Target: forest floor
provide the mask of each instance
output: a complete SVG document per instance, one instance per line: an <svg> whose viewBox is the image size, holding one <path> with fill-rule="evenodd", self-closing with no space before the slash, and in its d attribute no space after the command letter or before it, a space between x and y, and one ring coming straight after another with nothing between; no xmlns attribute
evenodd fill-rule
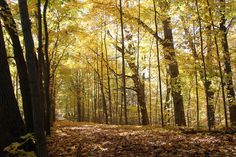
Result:
<svg viewBox="0 0 236 157"><path fill-rule="evenodd" d="M217 133L209 133L205 132L199 133L190 133L192 132L184 133L177 129L165 129L155 126L147 126L145 127L129 125L123 126L86 123L81 123L60 121L55 123L55 125L52 131L52 135L48 140L48 142L50 157L127 157L125 156L134 157L167 157L180 156L187 157L191 156L220 157L236 156L236 134L227 134L219 132Z"/></svg>

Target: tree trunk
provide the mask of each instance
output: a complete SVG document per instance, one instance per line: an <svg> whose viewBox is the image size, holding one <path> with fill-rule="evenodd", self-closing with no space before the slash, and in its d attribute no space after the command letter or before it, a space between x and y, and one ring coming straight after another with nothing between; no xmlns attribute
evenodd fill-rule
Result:
<svg viewBox="0 0 236 157"><path fill-rule="evenodd" d="M13 16L8 5L5 0L1 0L0 2L0 6L1 10L0 15L5 25L5 27L10 37L13 44L14 59L15 59L18 75L19 73L19 80L22 98L23 104L24 115L27 132L32 132L33 130L33 123L32 106L31 99L29 78L27 70L27 68L23 53L23 50L21 46L20 41L17 30L16 24L13 18Z"/></svg>
<svg viewBox="0 0 236 157"><path fill-rule="evenodd" d="M79 82L76 83L78 83L77 86L77 121L80 122L82 121L82 105L81 102L82 104L81 100L81 96L82 98L81 93L81 86Z"/></svg>
<svg viewBox="0 0 236 157"><path fill-rule="evenodd" d="M165 109L167 113L166 114L167 122L169 126L170 124L171 114L170 109L171 111L171 89L169 81L169 73L167 68L166 79L166 92L165 105Z"/></svg>
<svg viewBox="0 0 236 157"><path fill-rule="evenodd" d="M102 101L103 113L103 118L105 115L105 123L108 124L108 117L107 106L105 94L104 89L104 78L103 63L104 58L103 47L103 29L102 29L103 27L101 23L101 59L100 63L101 73L99 76L100 85L102 97Z"/></svg>
<svg viewBox="0 0 236 157"><path fill-rule="evenodd" d="M38 64L39 80L40 96L41 100L40 100L42 108L42 113L44 118L44 122L46 122L46 116L45 112L47 107L46 101L44 84L45 80L44 73L45 75L44 69L45 71L45 63L43 51L42 31L42 22L41 5L41 0L37 0L37 5L38 13L37 11L38 17L37 15L38 21L38 46L37 50L38 54ZM44 126L45 128L47 127L45 126Z"/></svg>
<svg viewBox="0 0 236 157"><path fill-rule="evenodd" d="M159 42L158 38L154 38L156 39L156 50L157 54L158 70L158 82L160 100L160 105L161 121L161 125L164 126L164 122L163 107L162 92L161 76L161 70L160 59L159 46ZM158 35L158 26L157 19L156 4L155 0L153 0L154 13L155 17L154 15L155 19L154 20L155 26L155 30L157 37Z"/></svg>
<svg viewBox="0 0 236 157"><path fill-rule="evenodd" d="M52 125L51 116L51 107L50 84L50 67L49 54L48 50L49 44L49 38L47 22L47 10L49 2L49 0L46 0L44 4L43 15L44 32L45 38L44 52L45 54L45 65L44 69L45 73L44 77L45 83L45 88L46 106L46 121L45 128L47 135L49 135L51 134L50 127Z"/></svg>
<svg viewBox="0 0 236 157"><path fill-rule="evenodd" d="M174 48L172 30L170 24L171 22L169 17L162 21L164 33L164 40L156 34L157 33L151 29L153 28L151 28L138 18L136 18L126 13L122 13L125 17L131 20L135 20L139 24L147 31L160 41L160 42L163 46L166 53L165 55L165 59L169 62L169 68L171 79L171 86L173 90L172 91L172 95L174 103L175 117L175 121L177 125L182 126L186 126L184 111L183 97L181 93L181 88L180 81L178 77L179 75L179 71L177 61L175 57L175 53ZM168 3L167 1L163 3ZM165 10L168 11L168 9Z"/></svg>
<svg viewBox="0 0 236 157"><path fill-rule="evenodd" d="M200 35L200 40L201 52L201 56L203 67L203 68L202 72L200 72L202 79L203 77L205 90L206 100L207 113L208 127L209 131L211 131L211 130L214 125L214 119L215 121L214 112L214 105L213 107L210 100L213 100L214 96L214 92L210 90L211 81L207 78L207 71L206 62L204 54L203 42L202 25L202 21L200 15L199 9L198 0L195 0L195 3L197 8L198 20Z"/></svg>
<svg viewBox="0 0 236 157"><path fill-rule="evenodd" d="M7 59L7 55L6 52L4 39L2 30L1 21L0 24L0 74L1 72L0 79L0 129L0 156L2 156L2 149L18 139L21 136L25 134L25 128L18 106L14 93L14 90L12 84L11 76Z"/></svg>
<svg viewBox="0 0 236 157"><path fill-rule="evenodd" d="M222 37L221 42L223 50L224 64L224 71L226 75L225 82L226 82L227 94L227 99L229 107L230 117L231 128L236 128L236 104L235 93L234 89L233 80L232 76L233 76L231 65L231 60L228 43L227 34L227 29L225 25L226 21L225 14L225 0L220 0L221 4L220 13L221 11L221 18L220 29L222 33Z"/></svg>
<svg viewBox="0 0 236 157"><path fill-rule="evenodd" d="M123 87L122 85L123 96L124 112L125 124L128 124L127 109L127 103L126 98L127 100L126 91L126 81L125 72L126 74L125 69L125 51L124 36L124 30L123 17L123 13L122 0L118 1L121 3L119 3L120 11L120 20L121 28L122 44L122 51L121 49L122 57L122 79Z"/></svg>
<svg viewBox="0 0 236 157"><path fill-rule="evenodd" d="M177 60L176 61L175 55L173 39L172 30L170 25L171 19L168 17L166 20L162 21L164 33L164 41L163 45L165 54L164 56L167 61L168 61L168 65L169 69L168 69L171 79L171 83L172 95L174 103L175 123L179 126L186 126L185 116L184 112L183 97L181 91L181 87L179 77L179 72Z"/></svg>
<svg viewBox="0 0 236 157"><path fill-rule="evenodd" d="M140 106L140 111L142 116L141 119L142 125L147 125L149 124L149 120L146 106L145 95L144 82L141 81L138 76L133 76L133 78L136 88L138 97L138 101Z"/></svg>
<svg viewBox="0 0 236 157"><path fill-rule="evenodd" d="M39 83L39 75L37 65L36 55L34 51L34 43L31 30L31 23L29 17L27 1L25 0L19 0L19 3L18 1L20 11L21 23L22 26L24 39L26 51L27 65L29 74L31 90L31 93L33 113L34 130L36 141L36 147L37 155L40 157L47 157L48 155L46 145L46 141L44 133L44 120L42 108L42 105L40 101L41 99Z"/></svg>
<svg viewBox="0 0 236 157"><path fill-rule="evenodd" d="M216 50L217 60L219 71L220 80L221 84L222 95L223 103L224 111L225 123L225 127L228 128L228 120L227 109L225 97L224 83L223 72L222 74L221 64L219 50L219 48L216 35L214 33L214 41ZM213 18L211 8L209 1L210 0L207 0L208 9L211 21L211 27L213 28L213 32L215 32L215 30ZM211 44L211 43L212 42L208 43ZM212 56L211 60L213 58ZM210 66L212 66L211 64ZM214 106L214 103L213 104Z"/></svg>
<svg viewBox="0 0 236 157"><path fill-rule="evenodd" d="M111 125L113 121L112 120L112 114L113 116L112 111L112 104L111 89L110 77L109 74L110 76L109 69L109 64L108 53L107 46L106 33L107 29L106 31L106 25L105 27L104 37L104 41L105 53L106 59L107 65L106 63L107 71L107 78L108 92L109 108L110 119L110 123Z"/></svg>

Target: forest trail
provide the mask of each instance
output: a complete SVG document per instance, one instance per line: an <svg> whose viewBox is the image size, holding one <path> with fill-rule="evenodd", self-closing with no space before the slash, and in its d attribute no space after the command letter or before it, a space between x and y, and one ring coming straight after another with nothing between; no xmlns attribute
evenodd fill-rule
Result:
<svg viewBox="0 0 236 157"><path fill-rule="evenodd" d="M162 156L166 157L173 156L217 156L236 156L236 135L233 135L217 133L211 134L207 133L189 134L185 134L177 130L167 129L151 126L142 127L140 126L130 126L108 125L101 124L83 123L59 121L55 123L52 135L48 140L48 142L50 157L96 157L127 157L125 156L134 157L150 157Z"/></svg>

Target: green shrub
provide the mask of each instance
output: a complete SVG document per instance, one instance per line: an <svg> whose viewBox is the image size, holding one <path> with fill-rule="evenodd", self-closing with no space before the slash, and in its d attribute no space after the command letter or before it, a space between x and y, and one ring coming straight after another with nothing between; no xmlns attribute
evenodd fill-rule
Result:
<svg viewBox="0 0 236 157"><path fill-rule="evenodd" d="M22 142L14 142L12 143L8 146L4 148L4 152L6 152L7 153L9 157L37 157L35 153L36 152L30 151L26 151L23 149L23 145L29 141L32 140L30 141L35 141L34 136L31 134L29 133L25 135L20 137L20 140L21 138Z"/></svg>

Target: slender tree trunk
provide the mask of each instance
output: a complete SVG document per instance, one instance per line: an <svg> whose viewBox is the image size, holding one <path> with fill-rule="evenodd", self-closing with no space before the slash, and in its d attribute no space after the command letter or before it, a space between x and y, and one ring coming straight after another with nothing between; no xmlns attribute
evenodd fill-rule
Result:
<svg viewBox="0 0 236 157"><path fill-rule="evenodd" d="M52 75L50 79L51 80L50 83L50 96L51 110L50 112L51 116L50 120L52 123L55 122L56 118L56 114L54 113L56 113L55 108L56 110L56 90L57 86L56 77L54 73L52 73Z"/></svg>
<svg viewBox="0 0 236 157"><path fill-rule="evenodd" d="M38 62L39 82L40 94L42 110L43 112L44 122L46 122L46 116L45 112L47 107L45 101L46 100L45 93L44 83L43 85L44 81L45 83L44 74L45 64L43 50L42 31L42 22L41 5L41 0L37 0L38 17L38 50L37 48L38 56ZM46 128L46 124L44 127Z"/></svg>
<svg viewBox="0 0 236 157"><path fill-rule="evenodd" d="M210 87L209 89L211 82L207 79L206 66L204 53L203 46L203 41L202 28L202 24L200 15L199 10L198 0L195 0L196 5L197 9L198 18L198 22L200 29L200 38L201 54L203 64L204 84L205 88L206 102L207 111L208 127L208 128L210 132L214 124L214 118L213 114L214 115L212 111L213 110L209 104L209 97L212 97L212 93L210 91Z"/></svg>
<svg viewBox="0 0 236 157"><path fill-rule="evenodd" d="M100 84L101 79L100 81L99 68L99 56L98 52L96 58L97 62L97 66L96 64L97 72L97 94L98 98L97 99L98 111L98 115L99 119L98 117L99 121L98 119L99 123L101 121L100 110L100 97L101 99L100 94L100 88L101 90L100 86L101 82Z"/></svg>
<svg viewBox="0 0 236 157"><path fill-rule="evenodd" d="M36 55L34 51L34 42L32 36L30 19L29 18L28 8L27 1L25 0L19 0L19 4L21 21L22 26L25 45L26 51L27 65L29 74L31 90L33 114L34 130L36 141L36 147L37 155L40 157L46 157L48 156L46 144L46 141L44 133L44 120L43 116L42 105L40 101L41 99L40 95L39 78L38 80L39 76L37 65Z"/></svg>
<svg viewBox="0 0 236 157"><path fill-rule="evenodd" d="M192 48L191 48L193 52L194 62L194 68L195 84L196 100L196 106L197 122L197 129L199 129L200 125L199 118L200 120L199 111L200 113L199 109L200 111L199 106L199 97L198 82L198 78L197 63L197 57L198 59L195 43L196 45L196 41L195 28L194 21L193 24L193 31L194 33L193 38L193 42L192 40L188 42L191 43L192 43Z"/></svg>
<svg viewBox="0 0 236 157"><path fill-rule="evenodd" d="M156 100L155 107L156 105L155 110L155 114L156 124L160 123L159 122L158 117L158 108L159 104L158 106L159 102L158 97L158 92L159 86L158 85L159 81L157 79L156 86L156 94L155 92L156 96Z"/></svg>
<svg viewBox="0 0 236 157"><path fill-rule="evenodd" d="M226 21L225 14L225 0L220 0L221 4L221 8L220 9L221 15L220 30L222 34L221 45L222 43L224 62L224 71L226 75L225 82L226 82L227 94L227 101L229 106L230 118L230 123L232 128L236 128L236 103L234 87L233 82L233 77L232 79L233 74L231 64L231 60L228 43L227 34L227 29L225 25Z"/></svg>
<svg viewBox="0 0 236 157"><path fill-rule="evenodd" d="M162 91L161 76L161 71L160 58L159 47L159 43L158 38L154 38L156 39L156 48L157 54L158 70L159 86L159 91L160 101L160 105L161 109L160 107L161 119L161 123L162 127L164 126L164 122L163 109ZM154 11L154 15L155 19L154 20L155 24L155 28L156 36L158 36L158 26L157 19L156 4L155 0L153 0Z"/></svg>
<svg viewBox="0 0 236 157"><path fill-rule="evenodd" d="M50 93L50 67L49 54L48 50L49 44L49 38L47 22L47 10L49 2L49 0L45 0L43 11L43 19L44 29L45 43L44 47L45 59L45 64L44 68L45 73L44 77L45 83L45 88L46 104L46 125L45 123L46 129L45 127L47 135L49 135L51 134L50 127L52 125L51 116L51 105L52 99L51 101L51 96L49 96L53 93Z"/></svg>
<svg viewBox="0 0 236 157"><path fill-rule="evenodd" d="M3 156L2 152L3 148L7 146L18 139L21 136L25 134L25 128L18 106L14 93L9 66L7 59L7 55L5 45L2 28L1 21L0 22L0 74L1 72L0 79L0 129L0 156Z"/></svg>
<svg viewBox="0 0 236 157"><path fill-rule="evenodd" d="M81 110L82 110L81 117L81 121L83 121L84 123L85 119L85 108L86 98L86 94L84 84L81 84L81 96L82 94L81 101L81 105L82 103Z"/></svg>
<svg viewBox="0 0 236 157"><path fill-rule="evenodd" d="M123 92L123 96L124 112L125 124L128 124L127 110L126 91L126 85L125 70L125 52L124 37L124 30L123 17L123 13L122 0L119 0L120 4L119 2L120 12L120 20L121 28L122 44L122 52L121 50L122 56L122 80L123 84L122 88Z"/></svg>
<svg viewBox="0 0 236 157"><path fill-rule="evenodd" d="M151 91L152 93L151 80L151 59L152 55L151 54L152 50L152 46L153 42L151 40L151 47L149 53L149 76L148 80L149 88L149 113L150 117L149 115L150 121L149 119L150 123L152 123L152 96Z"/></svg>
<svg viewBox="0 0 236 157"><path fill-rule="evenodd" d="M166 93L165 104L165 108L167 111L167 120L169 126L170 124L171 114L170 109L171 111L171 90L169 78L169 73L167 68L166 72L167 70L166 77Z"/></svg>
<svg viewBox="0 0 236 157"><path fill-rule="evenodd" d="M199 106L199 92L198 87L199 89L198 80L198 67L197 62L199 58L198 57L196 48L195 44L196 46L196 34L195 23L193 20L193 26L192 24L193 30L193 38L190 34L189 29L188 27L187 29L186 22L182 16L181 19L183 23L185 33L187 37L187 41L189 45L190 50L191 49L194 60L194 69L195 85L195 92L196 96L195 94L196 100L196 116L197 124L197 128L198 130L200 125L199 122L200 117L199 114L200 111Z"/></svg>
<svg viewBox="0 0 236 157"><path fill-rule="evenodd" d="M137 64L136 62L137 66L137 74L139 74L139 70L140 68L139 64L140 56L140 26L138 22L138 35L137 39L138 38L137 53ZM137 108L138 122L139 126L141 124L140 117L140 105L138 99L138 93L137 96ZM138 0L138 18L141 19L141 7L140 0Z"/></svg>
<svg viewBox="0 0 236 157"><path fill-rule="evenodd" d="M96 72L94 72L94 87L93 85L94 89L94 115L93 113L94 117L93 115L93 121L96 122L97 116L97 101L98 97L97 92L97 85Z"/></svg>
<svg viewBox="0 0 236 157"><path fill-rule="evenodd" d="M115 76L116 91L116 101L115 99L116 105L116 121L118 125L119 119L118 121L119 109L118 111L119 107L118 108L119 104L119 91L118 87L119 89L119 84L118 75ZM116 47L116 61L115 59L116 65L116 73L118 73L118 51ZM117 25L116 40L116 46L118 43L118 25Z"/></svg>
<svg viewBox="0 0 236 157"><path fill-rule="evenodd" d="M225 97L224 83L223 72L222 74L221 63L220 59L219 48L217 38L215 32L214 23L212 15L211 7L209 1L210 0L207 0L208 9L211 21L211 25L213 29L214 35L214 41L216 49L217 60L219 69L220 80L221 84L222 95L223 103L224 110L225 124L226 128L228 128L228 122L227 109Z"/></svg>
<svg viewBox="0 0 236 157"><path fill-rule="evenodd" d="M190 127L191 125L191 94L192 86L189 90L188 95L188 101L187 114L187 126Z"/></svg>
<svg viewBox="0 0 236 157"><path fill-rule="evenodd" d="M19 75L19 81L21 92L23 104L24 115L27 132L32 132L33 130L33 122L32 107L31 96L30 91L31 93L29 78L27 70L27 68L23 53L23 50L21 46L20 41L17 30L16 24L13 18L13 16L8 5L5 0L1 0L0 2L0 6L1 10L0 15L5 25L5 27L12 41L13 45L14 58L16 62L17 70L17 71Z"/></svg>
<svg viewBox="0 0 236 157"><path fill-rule="evenodd" d="M105 94L104 89L104 79L103 64L104 57L103 48L103 38L102 29L103 31L102 26L104 24L101 24L101 57L100 66L101 70L100 79L100 85L102 97L103 114L104 117L105 115L105 123L108 124L108 118L107 107Z"/></svg>
<svg viewBox="0 0 236 157"><path fill-rule="evenodd" d="M106 31L106 27L105 25L104 39L104 43L105 51L106 59L107 65L106 63L107 71L107 77L108 93L109 109L110 120L110 124L112 124L113 120L112 119L113 116L111 115L113 115L112 110L112 104L111 89L110 77L109 74L110 76L109 67L109 62L108 55L107 44L106 35L107 35L106 33L107 29Z"/></svg>
<svg viewBox="0 0 236 157"><path fill-rule="evenodd" d="M82 98L81 87L81 83L79 73L78 71L77 74L75 82L76 92L77 106L77 121L80 122L82 121Z"/></svg>

